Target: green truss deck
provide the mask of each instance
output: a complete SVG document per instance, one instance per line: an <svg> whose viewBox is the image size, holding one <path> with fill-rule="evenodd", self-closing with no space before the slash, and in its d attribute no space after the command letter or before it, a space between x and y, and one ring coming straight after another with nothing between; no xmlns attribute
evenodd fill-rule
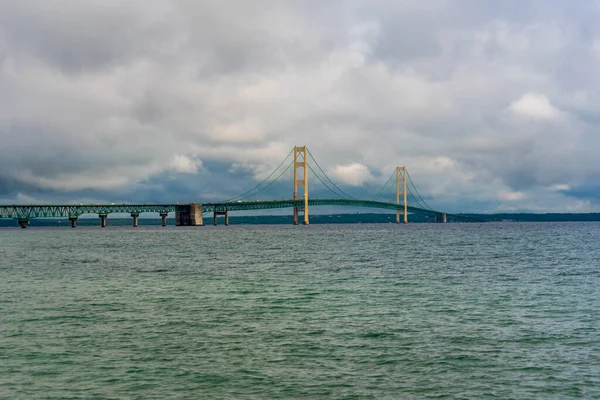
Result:
<svg viewBox="0 0 600 400"><path fill-rule="evenodd" d="M28 220L36 218L72 218L87 214L107 215L117 213L137 214L142 213L155 213L162 214L188 210L189 204L104 204L88 205L84 204L76 205L71 204L57 205L0 205L0 218L9 218L21 220ZM249 201L222 203L206 203L202 205L203 213L231 211L243 211L290 208L295 207L303 207L304 200L288 200L256 201ZM352 199L309 199L309 207L325 206L382 209L389 210L403 210L403 206L393 203L368 200ZM432 217L441 216L440 212L409 206L407 212ZM447 214L448 220L465 221L477 221L473 219L459 215Z"/></svg>

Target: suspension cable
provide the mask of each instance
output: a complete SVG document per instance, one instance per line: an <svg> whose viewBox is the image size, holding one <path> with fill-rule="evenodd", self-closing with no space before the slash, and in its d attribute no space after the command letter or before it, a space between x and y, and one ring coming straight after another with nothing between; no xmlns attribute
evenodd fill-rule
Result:
<svg viewBox="0 0 600 400"><path fill-rule="evenodd" d="M414 202L421 208L426 209L428 208L424 206L414 194L411 190L410 187L411 186L407 186L408 193L412 196L412 200L414 200Z"/></svg>
<svg viewBox="0 0 600 400"><path fill-rule="evenodd" d="M271 186L284 174L289 170L293 163L293 160L278 176L267 185L256 192L243 198L246 199L252 195L256 195L256 194L260 193L265 190Z"/></svg>
<svg viewBox="0 0 600 400"><path fill-rule="evenodd" d="M308 165L309 168L313 173L324 186L337 196L341 198L343 198L344 197L329 187L312 168L309 163Z"/></svg>
<svg viewBox="0 0 600 400"><path fill-rule="evenodd" d="M392 182L394 175L394 173L392 173L388 179L379 189L375 194L375 195L370 198L373 199L374 199L387 189L387 186Z"/></svg>
<svg viewBox="0 0 600 400"><path fill-rule="evenodd" d="M277 171L284 163L292 153L294 149L292 149L278 166L272 171L270 175L266 177L263 181L256 185L254 187L243 193L230 199L223 201L226 202L230 202L238 199L243 197L249 193L256 189L272 177Z"/></svg>
<svg viewBox="0 0 600 400"><path fill-rule="evenodd" d="M347 197L352 199L353 197L349 195L337 186L327 175L323 170L314 157L308 148L307 149L307 150L311 158L314 162L318 168L323 174L328 181L338 190L344 195Z"/></svg>
<svg viewBox="0 0 600 400"><path fill-rule="evenodd" d="M418 190L411 177L407 169L407 175L409 179L410 182L415 190L415 191L419 197L427 207L423 207L428 209L433 210L433 209L423 198L418 191Z"/></svg>

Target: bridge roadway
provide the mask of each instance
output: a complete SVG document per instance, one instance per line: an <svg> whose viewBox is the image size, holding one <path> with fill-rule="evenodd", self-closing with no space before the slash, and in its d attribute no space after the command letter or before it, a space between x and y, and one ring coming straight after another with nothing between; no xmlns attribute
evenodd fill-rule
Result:
<svg viewBox="0 0 600 400"><path fill-rule="evenodd" d="M83 204L78 205L70 204L59 205L42 204L38 205L0 205L0 218L8 218L17 219L23 228L34 218L54 218L58 217L69 218L74 227L79 216L86 214L97 214L102 220L102 226L106 226L106 219L109 214L120 213L129 213L134 219L134 226L137 226L137 219L140 213L157 213L161 215L165 226L167 214L172 212L181 213L189 213L191 204ZM222 213L233 211L243 211L303 207L305 201L289 199L282 200L222 202L199 204L202 214L211 212ZM309 207L324 206L358 207L402 211L404 206L400 204L370 200L350 199L309 199ZM439 222L446 215L449 220L460 221L475 221L465 216L443 213L411 206L407 206L408 212L436 218Z"/></svg>

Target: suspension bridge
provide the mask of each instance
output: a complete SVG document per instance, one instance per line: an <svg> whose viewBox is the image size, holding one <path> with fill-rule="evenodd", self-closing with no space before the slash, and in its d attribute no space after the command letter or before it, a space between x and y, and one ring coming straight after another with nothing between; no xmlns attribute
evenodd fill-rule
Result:
<svg viewBox="0 0 600 400"><path fill-rule="evenodd" d="M133 226L137 227L140 213L158 213L162 219L162 226L167 226L167 215L174 213L177 226L204 226L204 214L213 213L213 225L217 225L217 216L224 216L225 225L229 225L229 212L292 208L293 212L293 224L298 225L301 220L304 225L309 225L309 210L313 207L327 206L378 209L396 211L396 223L408 223L408 214L424 215L430 221L444 223L448 221L455 222L479 222L466 216L438 211L428 205L418 191L405 166L396 168L389 178L370 199L357 199L347 193L331 180L306 146L296 146L291 150L283 161L261 182L237 196L218 202L179 204L69 204L0 205L0 218L9 218L17 220L19 226L25 229L33 218L68 218L74 229L80 216L86 214L97 214L101 220L100 227L106 227L109 214L129 214L133 220ZM292 198L271 200L266 198L276 184L289 179L288 174L293 180L293 193ZM320 191L334 194L331 198L309 198L309 175L318 180L313 185L320 186ZM393 195L396 201L390 201Z"/></svg>

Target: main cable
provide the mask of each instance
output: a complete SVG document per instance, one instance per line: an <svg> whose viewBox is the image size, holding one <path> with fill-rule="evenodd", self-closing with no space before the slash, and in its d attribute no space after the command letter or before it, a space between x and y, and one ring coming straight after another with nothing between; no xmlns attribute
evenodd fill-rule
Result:
<svg viewBox="0 0 600 400"><path fill-rule="evenodd" d="M270 175L266 177L263 181L253 187L247 191L241 194L230 199L223 201L226 202L230 202L238 199L243 197L251 192L260 186L272 177L277 171L284 163L292 153L294 150L292 149L278 166L272 171ZM278 178L274 179L277 180Z"/></svg>
<svg viewBox="0 0 600 400"><path fill-rule="evenodd" d="M308 153L311 158L328 181L339 191L344 195L349 198L353 199L353 197L348 194L338 187L327 175L323 170L312 154L308 148L307 149Z"/></svg>
<svg viewBox="0 0 600 400"><path fill-rule="evenodd" d="M313 173L324 186L337 196L341 198L343 198L344 197L329 187L319 176L312 168L309 163L308 166L309 168Z"/></svg>
<svg viewBox="0 0 600 400"><path fill-rule="evenodd" d="M383 191L387 190L387 186L391 183L395 174L396 173L392 173L388 179L379 189L375 194L375 195L370 198L372 199L376 199Z"/></svg>
<svg viewBox="0 0 600 400"><path fill-rule="evenodd" d="M428 208L429 210L434 211L434 210L423 198L420 194L408 172L408 170L406 171L410 182L415 190L415 191L419 197L423 202L423 203L427 206L423 208Z"/></svg>
<svg viewBox="0 0 600 400"><path fill-rule="evenodd" d="M427 209L419 200L412 192L409 185L408 187L407 185L408 194L410 194L410 195L416 204L420 206L421 208L426 209ZM408 204L408 199L407 202Z"/></svg>
<svg viewBox="0 0 600 400"><path fill-rule="evenodd" d="M267 189L271 186L284 174L288 171L294 162L293 161L289 164L288 164L287 168L282 171L284 172L281 173L266 186L255 193L251 194L253 195L256 195L261 192Z"/></svg>

